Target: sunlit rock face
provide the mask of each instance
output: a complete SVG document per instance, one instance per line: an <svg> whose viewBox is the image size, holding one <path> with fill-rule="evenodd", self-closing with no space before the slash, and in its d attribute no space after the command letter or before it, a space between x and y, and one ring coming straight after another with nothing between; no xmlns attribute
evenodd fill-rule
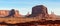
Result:
<svg viewBox="0 0 60 26"><path fill-rule="evenodd" d="M9 15L9 11L11 10L0 10L0 18L1 16L5 16ZM20 15L18 10L15 10L15 17L21 16Z"/></svg>
<svg viewBox="0 0 60 26"><path fill-rule="evenodd" d="M34 6L32 9L32 15L31 13L30 17L46 17L48 15L47 8L43 5L36 5L38 6Z"/></svg>

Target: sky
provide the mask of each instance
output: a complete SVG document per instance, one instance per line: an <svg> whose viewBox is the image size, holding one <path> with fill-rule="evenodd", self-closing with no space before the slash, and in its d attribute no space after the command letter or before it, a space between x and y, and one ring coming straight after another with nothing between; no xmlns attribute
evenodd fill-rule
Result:
<svg viewBox="0 0 60 26"><path fill-rule="evenodd" d="M55 13L56 15L60 15L60 0L0 0L0 10L11 10L12 9L19 10L19 13L23 15L26 15L28 12L31 13L32 7L36 6L37 5L43 5L47 7L48 8L48 12L50 15L51 11Z"/></svg>

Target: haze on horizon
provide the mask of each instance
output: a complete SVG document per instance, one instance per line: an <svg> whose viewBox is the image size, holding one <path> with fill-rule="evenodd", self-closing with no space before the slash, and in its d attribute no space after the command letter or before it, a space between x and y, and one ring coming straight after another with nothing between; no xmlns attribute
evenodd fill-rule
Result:
<svg viewBox="0 0 60 26"><path fill-rule="evenodd" d="M37 5L43 5L47 7L48 8L48 12L50 15L51 11L55 13L56 15L60 15L60 0L0 0L0 10L11 10L12 8L16 10L19 10L20 14L26 15L29 11L31 14L32 7L33 7Z"/></svg>

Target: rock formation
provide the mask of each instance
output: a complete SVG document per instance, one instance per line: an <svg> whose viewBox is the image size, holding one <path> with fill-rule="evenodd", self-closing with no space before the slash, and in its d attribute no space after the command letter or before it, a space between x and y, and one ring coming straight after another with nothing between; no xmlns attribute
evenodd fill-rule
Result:
<svg viewBox="0 0 60 26"><path fill-rule="evenodd" d="M5 16L9 15L9 11L11 10L0 10L0 18L1 16ZM20 15L18 10L15 10L15 17L21 16Z"/></svg>
<svg viewBox="0 0 60 26"><path fill-rule="evenodd" d="M38 6L34 6L32 9L32 15L31 13L30 17L47 17L48 15L47 8L45 6L41 5L36 5Z"/></svg>

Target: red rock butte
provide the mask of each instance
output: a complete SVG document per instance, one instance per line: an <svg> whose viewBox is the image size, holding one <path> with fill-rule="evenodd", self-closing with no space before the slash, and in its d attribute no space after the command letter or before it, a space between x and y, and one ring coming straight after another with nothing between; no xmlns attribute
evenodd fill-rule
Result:
<svg viewBox="0 0 60 26"><path fill-rule="evenodd" d="M0 16L5 16L9 15L9 11L11 10L0 10ZM15 15L13 16L17 17L20 16L19 11L17 10L15 10Z"/></svg>

